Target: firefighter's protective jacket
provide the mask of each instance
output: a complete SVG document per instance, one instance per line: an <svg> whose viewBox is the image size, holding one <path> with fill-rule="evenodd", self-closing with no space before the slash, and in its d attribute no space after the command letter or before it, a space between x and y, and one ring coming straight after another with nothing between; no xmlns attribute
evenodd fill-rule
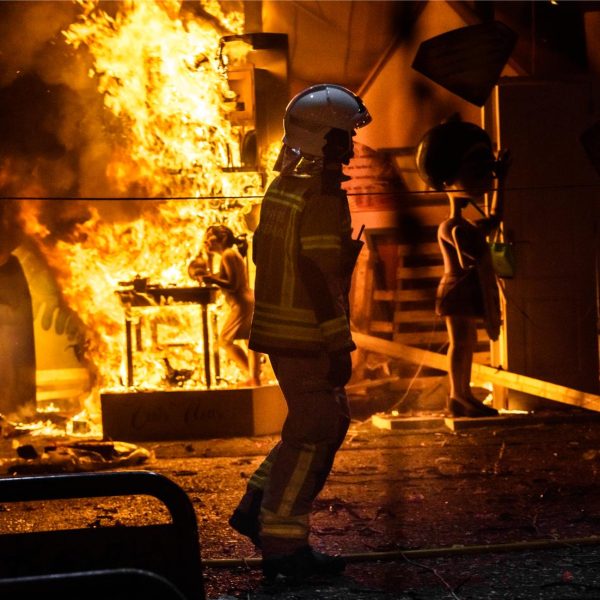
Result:
<svg viewBox="0 0 600 600"><path fill-rule="evenodd" d="M348 295L353 268L362 243L352 239L350 214L346 193L338 186L324 185L321 174L306 175L292 174L278 176L270 185L262 201L259 224L253 238L253 259L256 266L255 293L255 309L249 343L250 348L259 352L290 355L314 355L320 352L342 352L356 349L351 337L348 309Z"/></svg>

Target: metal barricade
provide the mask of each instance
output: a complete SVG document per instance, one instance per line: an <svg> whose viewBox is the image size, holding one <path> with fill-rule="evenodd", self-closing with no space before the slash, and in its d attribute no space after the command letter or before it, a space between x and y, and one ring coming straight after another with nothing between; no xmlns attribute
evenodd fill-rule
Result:
<svg viewBox="0 0 600 600"><path fill-rule="evenodd" d="M72 584L81 583L85 577L82 573L93 571L131 570L149 572L169 582L188 600L205 600L197 522L193 506L188 496L176 483L164 476L146 471L122 471L116 472L82 473L9 478L0 479L0 503L58 500L79 498L147 495L160 500L169 510L171 523L136 526L117 526L14 533L0 533L0 580L7 584L16 579L52 576L56 578L82 576ZM113 581L124 580L133 574L112 574ZM96 575L96 582L111 580L110 574ZM88 579L93 588L92 577Z"/></svg>

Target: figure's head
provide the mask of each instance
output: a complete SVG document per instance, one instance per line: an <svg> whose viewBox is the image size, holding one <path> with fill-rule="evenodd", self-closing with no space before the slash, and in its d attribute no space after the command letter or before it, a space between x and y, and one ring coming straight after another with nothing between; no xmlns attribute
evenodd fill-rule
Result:
<svg viewBox="0 0 600 600"><path fill-rule="evenodd" d="M472 123L462 121L455 117L431 129L424 135L417 148L416 161L418 171L422 179L431 187L438 191L446 191L453 188L462 190L467 197L476 198L493 188L495 160L490 136L480 127Z"/></svg>
<svg viewBox="0 0 600 600"><path fill-rule="evenodd" d="M348 161L352 153L352 137L355 129L365 126L371 121L371 117L361 99L345 87L332 84L318 84L310 87L297 94L287 106L284 118L284 132L283 143L297 154L307 158L321 158L325 156L331 158L334 153L340 162ZM327 151L323 150L327 144Z"/></svg>
<svg viewBox="0 0 600 600"><path fill-rule="evenodd" d="M206 230L204 238L204 242L207 250L210 252L218 252L233 246L235 242L235 237L233 231L228 227L224 225L211 225Z"/></svg>
<svg viewBox="0 0 600 600"><path fill-rule="evenodd" d="M226 249L236 246L242 256L246 256L248 243L246 234L235 235L233 231L228 227L221 224L209 226L206 230L204 238L204 243L207 251L221 253Z"/></svg>

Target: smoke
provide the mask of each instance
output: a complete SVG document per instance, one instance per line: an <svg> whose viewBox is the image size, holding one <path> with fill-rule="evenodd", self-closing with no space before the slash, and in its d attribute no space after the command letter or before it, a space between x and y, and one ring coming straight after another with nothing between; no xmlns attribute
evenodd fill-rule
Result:
<svg viewBox="0 0 600 600"><path fill-rule="evenodd" d="M81 241L80 225L89 221L96 210L109 223L133 221L147 205L142 201L120 200L95 202L89 198L125 198L128 190L116 189L107 175L107 167L119 144L120 125L105 107L95 79L88 76L94 60L84 46L75 49L67 44L62 33L78 18L81 7L73 1L0 1L0 259L13 251L26 271L33 300L35 316L43 329L55 328L57 336L66 331L65 321L73 324L68 333L75 353L83 364L84 327L62 292L58 282L69 277L69 265L53 250L60 241L69 244ZM107 3L107 10L115 10L119 3Z"/></svg>
<svg viewBox="0 0 600 600"><path fill-rule="evenodd" d="M86 72L90 65L81 52L75 54L65 43L61 33L77 16L78 5L68 2L10 2L0 2L0 154L3 164L9 159L13 164L8 186L3 186L2 192L16 195L36 183L49 195L70 195L78 192L81 176L77 161L91 143L98 142L98 128L91 125L101 120L102 102ZM27 169L18 164L27 162ZM23 169L28 179L23 181Z"/></svg>
<svg viewBox="0 0 600 600"><path fill-rule="evenodd" d="M50 50L52 45L56 43L57 35L66 26L73 21L76 15L76 5L72 3L56 2L29 2L7 1L0 3L0 50L2 58L2 64L0 68L0 85L5 88L22 74L39 71L40 63L44 61L44 53Z"/></svg>
<svg viewBox="0 0 600 600"><path fill-rule="evenodd" d="M116 198L127 196L130 190L117 189L107 176L107 166L118 145L119 125L113 116L105 107L94 78L88 76L93 60L85 47L74 49L66 43L62 32L77 19L81 9L74 1L0 1L0 198L15 197L51 198L35 202L41 205L38 212L41 221L54 237L67 238L73 226L89 217L89 212L80 201L58 202L53 199ZM129 204L127 208L119 207L122 202L99 208L105 217L117 219L134 217L141 209L141 202ZM118 3L109 3L107 7L114 10Z"/></svg>

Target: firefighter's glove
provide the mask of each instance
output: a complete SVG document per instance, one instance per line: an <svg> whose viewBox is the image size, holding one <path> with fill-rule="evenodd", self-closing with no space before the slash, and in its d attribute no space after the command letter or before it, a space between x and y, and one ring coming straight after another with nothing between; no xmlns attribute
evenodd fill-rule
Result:
<svg viewBox="0 0 600 600"><path fill-rule="evenodd" d="M343 352L330 353L329 358L330 363L327 376L327 380L335 387L342 387L346 385L351 378L352 370L352 365L350 352L346 351L341 351Z"/></svg>

